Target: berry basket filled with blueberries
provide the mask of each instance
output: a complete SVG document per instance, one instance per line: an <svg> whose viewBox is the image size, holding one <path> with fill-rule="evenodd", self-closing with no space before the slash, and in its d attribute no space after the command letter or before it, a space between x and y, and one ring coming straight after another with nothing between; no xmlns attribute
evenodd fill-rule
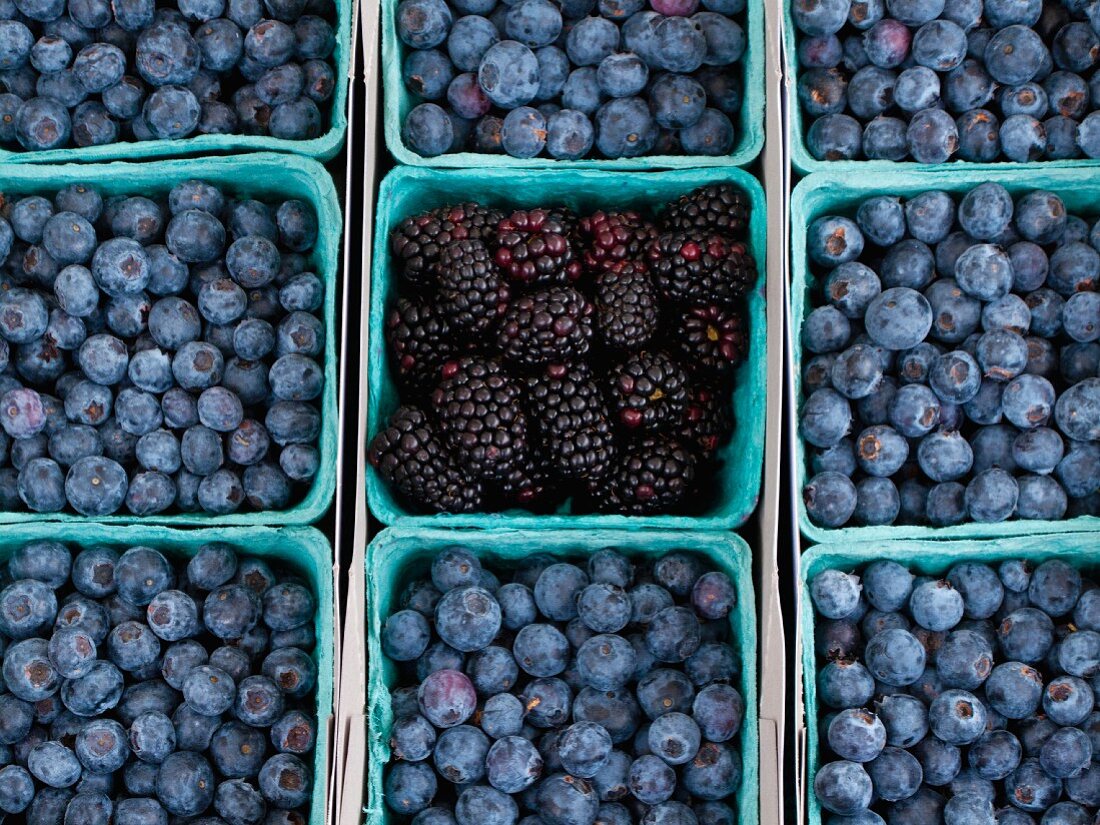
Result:
<svg viewBox="0 0 1100 825"><path fill-rule="evenodd" d="M4 585L0 593L0 628L5 692L0 698L0 723L5 765L0 770L0 809L15 822L144 825L201 818L226 823L314 823L323 821L327 808L328 734L333 705L333 599L332 552L324 536L312 529L229 528L183 531L147 526L112 527L85 523L78 527L36 524L0 528Z"/></svg>
<svg viewBox="0 0 1100 825"><path fill-rule="evenodd" d="M8 0L0 6L0 160L26 162L92 161L275 150L331 159L341 147L347 127L346 108L351 41L351 0L119 0Z"/></svg>
<svg viewBox="0 0 1100 825"><path fill-rule="evenodd" d="M954 173L896 172L889 188L824 173L803 180L792 197L793 239L792 327L796 332L792 366L798 415L794 473L801 494L797 503L800 529L815 541L904 537L973 538L1097 529L1100 520L1100 179L1083 178L1079 170L1046 168L1042 172L992 171L978 179Z"/></svg>
<svg viewBox="0 0 1100 825"><path fill-rule="evenodd" d="M440 171L403 166L382 183L380 199L390 207L378 216L371 293L367 492L370 509L384 524L408 517L448 526L557 528L639 526L734 528L744 523L756 506L761 475L765 393L764 200L758 182L740 169L684 171L636 175L589 171L545 171L517 183L510 169Z"/></svg>
<svg viewBox="0 0 1100 825"><path fill-rule="evenodd" d="M788 72L798 89L790 110L793 164L803 172L819 170L836 161L908 161L921 164L1062 162L1100 160L1100 25L1100 6L1078 0L884 0L783 0L786 16L785 36Z"/></svg>
<svg viewBox="0 0 1100 825"><path fill-rule="evenodd" d="M0 522L92 518L111 522L144 520L197 525L314 523L327 511L334 490L336 442L334 313L340 226L339 206L328 173L315 161L291 156L255 155L249 157L63 167L8 165L0 174L0 258L4 259L5 290L0 295L0 348L5 366L0 389Z"/></svg>
<svg viewBox="0 0 1100 825"><path fill-rule="evenodd" d="M1068 533L980 542L908 541L817 545L802 557L800 608L802 612L801 650L808 731L806 795L809 825L833 822L968 825L1068 825L1093 823L1100 809L1100 776L1095 699L1100 652L1100 599L1095 534Z"/></svg>
<svg viewBox="0 0 1100 825"><path fill-rule="evenodd" d="M427 0L382 0L383 80L386 99L385 136L388 148L400 163L471 168L486 163L479 155L489 153L495 166L540 167L567 160L573 165L632 170L727 165L743 166L755 160L763 145L763 3L756 0Z"/></svg>
<svg viewBox="0 0 1100 825"><path fill-rule="evenodd" d="M612 823L698 823L702 825L756 825L759 815L755 608L748 546L736 535L719 533L596 531L587 535L522 531L468 533L460 546L453 531L392 528L377 536L367 551L369 759L367 825L441 824L474 825Z"/></svg>

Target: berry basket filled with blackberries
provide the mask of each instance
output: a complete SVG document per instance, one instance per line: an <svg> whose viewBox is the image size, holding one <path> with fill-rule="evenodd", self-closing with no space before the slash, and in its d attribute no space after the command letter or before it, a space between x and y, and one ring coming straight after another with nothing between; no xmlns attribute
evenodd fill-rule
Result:
<svg viewBox="0 0 1100 825"><path fill-rule="evenodd" d="M756 0L560 0L382 0L383 81L386 98L385 135L388 148L401 164L461 167L480 166L489 155L493 165L544 167L565 160L572 165L627 169L684 168L711 165L746 165L754 160L763 146L764 62L763 3Z"/></svg>
<svg viewBox="0 0 1100 825"><path fill-rule="evenodd" d="M760 483L764 393L763 196L755 179L737 170L657 173L643 176L598 172L545 172L521 189L507 170L442 172L404 167L386 178L380 198L390 207L378 222L372 285L370 404L368 412L368 496L371 509L384 524L409 515L448 525L585 526L624 524L738 526L755 508Z"/></svg>

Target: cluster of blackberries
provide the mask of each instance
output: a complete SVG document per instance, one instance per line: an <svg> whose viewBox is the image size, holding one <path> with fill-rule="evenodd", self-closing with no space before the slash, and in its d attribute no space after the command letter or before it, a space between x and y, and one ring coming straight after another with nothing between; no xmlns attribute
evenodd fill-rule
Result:
<svg viewBox="0 0 1100 825"><path fill-rule="evenodd" d="M318 227L312 207L297 199L275 204L231 197L213 185L192 179L175 186L163 197L104 197L93 186L71 185L49 199L37 195L0 199L0 256L4 286L0 296L0 464L0 509L54 513L69 507L85 516L105 516L124 509L137 516L175 511L230 514L246 503L257 510L285 509L318 472L325 329L318 315L323 303L324 282L308 269Z"/></svg>
<svg viewBox="0 0 1100 825"><path fill-rule="evenodd" d="M381 632L382 651L399 665L392 697L391 763L384 782L385 805L419 825L719 825L732 825L743 770L736 741L746 709L736 685L742 680L728 616L738 600L734 585L723 572L708 572L698 556L677 551L637 567L615 549L599 550L583 567L541 554L529 555L504 585L467 550L442 551L432 562L431 578L412 581L401 596L402 609L388 618Z"/></svg>
<svg viewBox="0 0 1100 825"><path fill-rule="evenodd" d="M369 461L400 495L420 510L462 512L516 507L551 509L571 494L577 506L630 514L668 513L708 504L713 457L733 429L731 402L734 371L745 356L749 332L740 304L757 279L756 264L742 241L750 209L746 196L730 184L706 186L667 205L655 222L637 211L599 212L580 218L562 207L504 213L475 203L444 207L405 219L393 233L390 246L403 276L404 294L390 310L386 326L391 366L405 402L370 444Z"/></svg>
<svg viewBox="0 0 1100 825"><path fill-rule="evenodd" d="M745 12L745 0L700 0L668 0L477 0L402 0L396 13L396 34L408 48L402 74L407 89L424 101L408 112L401 131L406 145L423 157L470 150L529 158L543 154L566 161L587 157L626 158L649 154L728 155L735 146L735 130L730 118L737 118L743 100L740 63L746 48L745 32L737 21Z"/></svg>
<svg viewBox="0 0 1100 825"><path fill-rule="evenodd" d="M1094 73L1100 58L1100 6L1075 0L842 0L791 0L792 16L800 33L798 97L809 126L805 139L810 153L819 160L882 159L896 161L910 158L920 163L943 163L953 157L970 162L1058 160L1100 156L1100 74Z"/></svg>
<svg viewBox="0 0 1100 825"><path fill-rule="evenodd" d="M322 108L333 94L336 80L333 65L335 5L331 0L181 0L159 8L153 0L5 0L0 5L0 123L0 148L34 151L159 139L180 139L199 134L252 134L294 140L319 137L324 127Z"/></svg>
<svg viewBox="0 0 1100 825"><path fill-rule="evenodd" d="M826 215L808 228L807 251L818 276L813 296L820 305L805 317L800 335L804 352L801 432L813 476L802 493L811 520L825 527L903 523L942 527L967 521L998 522L1011 518L1054 519L1100 512L1100 253L1100 226L1071 215L1056 193L1038 190L1012 197L1000 184L985 183L967 192L958 202L944 191L927 191L906 201L890 196L873 197L861 203L854 218Z"/></svg>
<svg viewBox="0 0 1100 825"><path fill-rule="evenodd" d="M1100 683L1100 590L1066 562L1051 559L1035 566L1019 559L994 565L966 561L953 566L943 578L916 576L894 561L873 561L857 576L833 568L817 575L809 585L816 614L815 643L819 738L815 743L821 764L812 783L818 802L840 822L868 825L1035 825L1084 825L1095 821L1100 803L1100 713L1095 706Z"/></svg>
<svg viewBox="0 0 1100 825"><path fill-rule="evenodd" d="M66 822L84 825L156 825L208 815L228 825L301 825L314 784L306 762L317 738L317 724L312 703L317 674L313 659L315 602L310 590L293 577L276 576L263 560L238 556L228 544L205 544L185 566L146 546L131 547L120 554L103 545L75 552L57 542L39 541L20 547L3 566L4 589L0 592L0 632L4 647L2 670L6 690L0 702L0 810L35 825Z"/></svg>

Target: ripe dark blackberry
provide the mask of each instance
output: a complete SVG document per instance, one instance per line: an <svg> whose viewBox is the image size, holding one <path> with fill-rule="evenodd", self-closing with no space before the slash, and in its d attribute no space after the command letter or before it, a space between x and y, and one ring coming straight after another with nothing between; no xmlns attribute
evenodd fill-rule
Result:
<svg viewBox="0 0 1100 825"><path fill-rule="evenodd" d="M533 423L537 424L546 461L562 478L592 480L606 475L615 456L615 438L606 401L586 366L550 365L543 374L528 380L528 405Z"/></svg>
<svg viewBox="0 0 1100 825"><path fill-rule="evenodd" d="M582 265L572 246L570 228L562 216L537 209L528 211L517 211L500 221L497 227L495 260L510 280L526 285L561 285L577 280L581 273Z"/></svg>
<svg viewBox="0 0 1100 825"><path fill-rule="evenodd" d="M419 397L431 392L438 383L442 364L458 355L461 348L468 346L457 341L450 324L430 302L420 300L400 299L391 310L386 323L386 334L393 368L398 382L405 391Z"/></svg>
<svg viewBox="0 0 1100 825"><path fill-rule="evenodd" d="M510 291L500 275L484 242L475 238L452 242L442 250L438 264L438 308L456 331L471 335L480 335L489 330L507 309Z"/></svg>
<svg viewBox="0 0 1100 825"><path fill-rule="evenodd" d="M581 220L579 224L579 233L583 241L583 259L586 270L592 273L599 273L625 261L637 260L642 257L649 244L657 237L657 231L653 224L642 217L640 213L632 211L606 213L598 212Z"/></svg>
<svg viewBox="0 0 1100 825"><path fill-rule="evenodd" d="M695 372L703 372L715 375L727 375L743 361L748 345L748 333L742 316L739 312L714 305L691 308L679 316L672 332L671 337L685 364Z"/></svg>
<svg viewBox="0 0 1100 825"><path fill-rule="evenodd" d="M511 471L499 484L498 495L504 508L518 507L546 512L552 509L561 499L562 493L555 475L543 459L534 456L534 460Z"/></svg>
<svg viewBox="0 0 1100 825"><path fill-rule="evenodd" d="M679 426L688 400L688 376L685 368L662 351L646 351L631 356L610 371L608 378L609 398L617 421L629 431L651 431L665 430Z"/></svg>
<svg viewBox="0 0 1100 825"><path fill-rule="evenodd" d="M589 485L590 496L598 510L629 515L643 515L674 512L679 509L694 485L696 460L692 452L674 439L651 437L635 442L625 448L620 459L607 477Z"/></svg>
<svg viewBox="0 0 1100 825"><path fill-rule="evenodd" d="M729 238L740 237L748 223L751 207L749 199L745 194L731 184L711 184L697 189L668 204L660 216L663 226L669 231L692 232L721 235Z"/></svg>
<svg viewBox="0 0 1100 825"><path fill-rule="evenodd" d="M643 349L651 342L658 330L660 317L657 292L642 264L628 261L601 273L595 278L595 301L597 330L603 342L609 347L629 352Z"/></svg>
<svg viewBox="0 0 1100 825"><path fill-rule="evenodd" d="M648 252L648 266L655 283L663 295L670 300L691 305L717 304L727 306L744 296L757 280L756 264L743 244L714 235L678 232L661 234L650 246Z"/></svg>
<svg viewBox="0 0 1100 825"><path fill-rule="evenodd" d="M406 279L415 285L422 286L433 283L437 274L436 267L443 249L450 243L457 240L472 239L484 240L493 234L500 219L500 212L472 203L446 206L404 219L391 233L391 248Z"/></svg>
<svg viewBox="0 0 1100 825"><path fill-rule="evenodd" d="M527 423L520 386L504 373L496 362L475 358L465 358L446 363L442 370L443 379L432 396L432 403L437 412L444 440L460 465L476 478L484 480L500 479L526 462L528 449Z"/></svg>
<svg viewBox="0 0 1100 825"><path fill-rule="evenodd" d="M558 287L523 295L513 300L499 325L497 336L497 345L506 361L522 366L533 367L549 363L566 363L574 361L588 352L593 332L594 308L580 292L570 287Z"/></svg>
<svg viewBox="0 0 1100 825"><path fill-rule="evenodd" d="M401 495L418 507L431 511L458 513L482 509L484 493L480 482L472 479L456 465L444 448L428 418L421 409L411 406L402 406L390 417L388 425L375 436L368 448L368 460L384 479Z"/></svg>
<svg viewBox="0 0 1100 825"><path fill-rule="evenodd" d="M734 426L734 418L729 390L722 384L715 385L699 384L692 387L683 419L683 423L677 434L683 443L694 450L703 458L711 458L719 448L727 443L732 434Z"/></svg>

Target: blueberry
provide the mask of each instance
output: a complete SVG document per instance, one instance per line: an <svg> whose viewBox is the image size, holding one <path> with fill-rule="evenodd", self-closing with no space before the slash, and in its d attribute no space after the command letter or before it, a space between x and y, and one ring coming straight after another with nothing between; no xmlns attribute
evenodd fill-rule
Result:
<svg viewBox="0 0 1100 825"><path fill-rule="evenodd" d="M864 810L869 806L872 796L872 781L861 764L847 761L834 761L821 766L814 778L814 792L819 802L827 811L842 816L852 816Z"/></svg>
<svg viewBox="0 0 1100 825"><path fill-rule="evenodd" d="M551 156L563 160L576 160L586 156L591 149L594 139L594 130L591 122L585 114L576 110L566 109L550 115L547 121L546 150Z"/></svg>
<svg viewBox="0 0 1100 825"><path fill-rule="evenodd" d="M810 518L817 523L830 527L839 527L846 523L854 512L857 505L857 494L856 487L848 477L835 471L826 471L814 476L803 489L802 496Z"/></svg>

